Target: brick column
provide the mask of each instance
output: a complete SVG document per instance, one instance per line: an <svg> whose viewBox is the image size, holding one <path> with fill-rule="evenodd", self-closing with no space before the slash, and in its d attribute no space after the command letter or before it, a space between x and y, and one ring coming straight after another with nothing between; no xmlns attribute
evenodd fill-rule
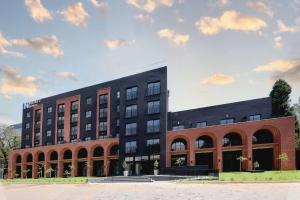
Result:
<svg viewBox="0 0 300 200"><path fill-rule="evenodd" d="M26 178L26 171L25 173L26 168L26 164L23 157L22 156L21 169L21 178Z"/></svg>
<svg viewBox="0 0 300 200"><path fill-rule="evenodd" d="M63 164L62 159L63 161L63 155L60 153L58 153L57 168L57 177L63 177L64 173L63 168Z"/></svg>
<svg viewBox="0 0 300 200"><path fill-rule="evenodd" d="M195 166L195 152L193 147L190 147L189 154L189 161L188 165L191 166Z"/></svg>
<svg viewBox="0 0 300 200"><path fill-rule="evenodd" d="M222 155L223 157L222 150L222 139L217 139L216 150L216 162L218 163L215 163L217 167L217 171L218 169L220 173L221 172L223 171L223 160Z"/></svg>
<svg viewBox="0 0 300 200"><path fill-rule="evenodd" d="M245 161L244 168L245 166L245 170L252 170L253 157L252 154L252 137L247 137L247 141L246 145L244 149L246 150L244 150L245 152L245 156L247 157L247 161Z"/></svg>
<svg viewBox="0 0 300 200"><path fill-rule="evenodd" d="M45 156L44 171L44 176L45 178L50 177L49 173L45 172L50 168L50 157L49 159L48 155Z"/></svg>
<svg viewBox="0 0 300 200"><path fill-rule="evenodd" d="M72 155L72 165L71 176L74 177L77 175L77 161L74 155Z"/></svg>
<svg viewBox="0 0 300 200"><path fill-rule="evenodd" d="M93 172L93 160L89 157L88 156L87 163L87 176L92 176Z"/></svg>

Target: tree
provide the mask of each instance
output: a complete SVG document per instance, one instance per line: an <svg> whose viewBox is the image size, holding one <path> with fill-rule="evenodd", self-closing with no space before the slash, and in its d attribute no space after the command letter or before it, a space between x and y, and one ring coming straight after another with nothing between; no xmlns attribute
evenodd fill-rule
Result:
<svg viewBox="0 0 300 200"><path fill-rule="evenodd" d="M177 158L175 162L175 165L180 166L184 165L183 164L183 163L182 159L178 158Z"/></svg>
<svg viewBox="0 0 300 200"><path fill-rule="evenodd" d="M240 163L240 171L242 171L242 163L247 160L248 160L248 158L244 156L240 155L242 156L237 157L237 161L238 159Z"/></svg>
<svg viewBox="0 0 300 200"><path fill-rule="evenodd" d="M259 162L257 161L256 160L253 164L253 169L255 170L259 168L260 166Z"/></svg>
<svg viewBox="0 0 300 200"><path fill-rule="evenodd" d="M272 91L271 91L269 96L271 97L272 101L272 115L275 117L286 116L290 116L292 115L289 102L291 91L292 93L292 89L290 85L285 81L281 79L279 79L274 83Z"/></svg>

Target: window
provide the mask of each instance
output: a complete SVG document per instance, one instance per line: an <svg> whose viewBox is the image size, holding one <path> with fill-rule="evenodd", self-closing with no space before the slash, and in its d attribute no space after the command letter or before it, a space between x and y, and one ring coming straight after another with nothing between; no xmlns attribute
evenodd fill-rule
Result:
<svg viewBox="0 0 300 200"><path fill-rule="evenodd" d="M52 133L52 131L51 130L47 130L46 136L49 137L51 137Z"/></svg>
<svg viewBox="0 0 300 200"><path fill-rule="evenodd" d="M50 118L48 119L47 120L47 124L48 126L52 124L52 119Z"/></svg>
<svg viewBox="0 0 300 200"><path fill-rule="evenodd" d="M87 111L86 114L86 118L90 118L92 114L92 111Z"/></svg>
<svg viewBox="0 0 300 200"><path fill-rule="evenodd" d="M30 128L30 124L28 123L26 123L25 126L26 129L29 129Z"/></svg>
<svg viewBox="0 0 300 200"><path fill-rule="evenodd" d="M137 146L136 141L132 141L130 142L126 142L125 145L125 153L129 154L130 153L135 153L137 148Z"/></svg>
<svg viewBox="0 0 300 200"><path fill-rule="evenodd" d="M220 124L222 125L226 124L230 124L234 123L234 118L226 118L228 119L224 119L220 120Z"/></svg>
<svg viewBox="0 0 300 200"><path fill-rule="evenodd" d="M72 128L71 126L71 135L77 135L78 129L78 127L77 126L73 126Z"/></svg>
<svg viewBox="0 0 300 200"><path fill-rule="evenodd" d="M187 149L186 145L186 141L182 139L179 138L177 139L172 143L171 148L172 151L182 151Z"/></svg>
<svg viewBox="0 0 300 200"><path fill-rule="evenodd" d="M57 131L58 137L63 137L64 135L64 129L58 129Z"/></svg>
<svg viewBox="0 0 300 200"><path fill-rule="evenodd" d="M120 96L120 91L117 91L117 97L119 100Z"/></svg>
<svg viewBox="0 0 300 200"><path fill-rule="evenodd" d="M249 118L250 121L256 121L261 120L261 114L257 114L255 115L250 115Z"/></svg>
<svg viewBox="0 0 300 200"><path fill-rule="evenodd" d="M99 101L100 99L100 104L106 104L108 101L108 94L103 94L105 95L100 95L99 99L100 97Z"/></svg>
<svg viewBox="0 0 300 200"><path fill-rule="evenodd" d="M63 125L64 123L64 116L59 116L58 119L58 123L59 125Z"/></svg>
<svg viewBox="0 0 300 200"><path fill-rule="evenodd" d="M134 87L126 89L126 100L132 100L137 98L137 94L138 88L137 87Z"/></svg>
<svg viewBox="0 0 300 200"><path fill-rule="evenodd" d="M74 110L78 110L79 102L80 101L75 101L71 103L71 108L74 112Z"/></svg>
<svg viewBox="0 0 300 200"><path fill-rule="evenodd" d="M126 128L125 133L126 136L135 135L136 135L137 125L137 123L129 123L131 124L126 124Z"/></svg>
<svg viewBox="0 0 300 200"><path fill-rule="evenodd" d="M160 101L150 101L152 102L148 102L147 105L147 114L152 114L159 113L160 111Z"/></svg>
<svg viewBox="0 0 300 200"><path fill-rule="evenodd" d="M147 146L159 145L160 144L160 140L158 139L150 139L148 140L147 141Z"/></svg>
<svg viewBox="0 0 300 200"><path fill-rule="evenodd" d="M47 113L52 113L52 107L48 107L47 109Z"/></svg>
<svg viewBox="0 0 300 200"><path fill-rule="evenodd" d="M65 108L65 105L63 104L59 104L58 107L58 112L60 113L64 112Z"/></svg>
<svg viewBox="0 0 300 200"><path fill-rule="evenodd" d="M41 116L41 110L36 110L35 113L35 118L40 118Z"/></svg>
<svg viewBox="0 0 300 200"><path fill-rule="evenodd" d="M107 122L100 122L99 125L99 129L102 133L102 131L107 131Z"/></svg>
<svg viewBox="0 0 300 200"><path fill-rule="evenodd" d="M152 133L161 131L160 130L160 120L149 120L151 121L147 121L147 133Z"/></svg>
<svg viewBox="0 0 300 200"><path fill-rule="evenodd" d="M118 118L116 121L116 125L119 126L120 126L120 120Z"/></svg>
<svg viewBox="0 0 300 200"><path fill-rule="evenodd" d="M184 129L184 125L175 125L177 126L173 126L172 129L174 131L183 130Z"/></svg>
<svg viewBox="0 0 300 200"><path fill-rule="evenodd" d="M197 122L196 124L196 128L203 128L207 126L207 122L205 121L201 122Z"/></svg>
<svg viewBox="0 0 300 200"><path fill-rule="evenodd" d="M119 114L120 110L120 105L117 105L117 111Z"/></svg>
<svg viewBox="0 0 300 200"><path fill-rule="evenodd" d="M91 97L87 97L86 100L86 104L88 105L92 104L92 98Z"/></svg>
<svg viewBox="0 0 300 200"><path fill-rule="evenodd" d="M125 117L127 118L136 117L137 115L137 105L130 105L132 106L127 106L126 108L126 112Z"/></svg>
<svg viewBox="0 0 300 200"><path fill-rule="evenodd" d="M99 114L100 118L103 118L107 117L107 110L108 112L107 108L101 108Z"/></svg>
<svg viewBox="0 0 300 200"><path fill-rule="evenodd" d="M85 130L88 131L90 131L92 127L93 126L89 123L90 124L86 124Z"/></svg>
<svg viewBox="0 0 300 200"><path fill-rule="evenodd" d="M26 117L29 118L30 118L31 114L30 116L30 111L26 112Z"/></svg>
<svg viewBox="0 0 300 200"><path fill-rule="evenodd" d="M149 96L152 95L160 94L160 82L152 82L154 83L150 83L149 82L148 87L147 93Z"/></svg>
<svg viewBox="0 0 300 200"><path fill-rule="evenodd" d="M78 121L78 114L76 113L74 114L72 114L71 118L71 122L74 123Z"/></svg>
<svg viewBox="0 0 300 200"><path fill-rule="evenodd" d="M35 129L40 129L40 121L36 121L35 124Z"/></svg>

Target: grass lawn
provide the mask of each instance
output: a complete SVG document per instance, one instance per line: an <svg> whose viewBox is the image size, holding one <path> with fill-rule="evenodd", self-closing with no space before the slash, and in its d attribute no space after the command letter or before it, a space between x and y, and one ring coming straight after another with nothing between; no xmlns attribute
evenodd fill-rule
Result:
<svg viewBox="0 0 300 200"><path fill-rule="evenodd" d="M86 177L72 177L68 178L48 178L30 179L10 179L0 180L0 183L6 184L15 183L27 184L27 183L31 184L40 183L82 183L87 183L88 178Z"/></svg>

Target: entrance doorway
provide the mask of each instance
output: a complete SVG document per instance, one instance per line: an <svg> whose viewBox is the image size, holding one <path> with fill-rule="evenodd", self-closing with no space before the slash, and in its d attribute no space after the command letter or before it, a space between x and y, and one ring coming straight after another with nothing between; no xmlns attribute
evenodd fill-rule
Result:
<svg viewBox="0 0 300 200"><path fill-rule="evenodd" d="M196 159L196 165L207 166L207 169L213 169L213 152L207 152L205 153L196 153L195 157Z"/></svg>
<svg viewBox="0 0 300 200"><path fill-rule="evenodd" d="M274 161L273 154L273 148L266 148L264 149L253 149L253 163L256 162L258 162L259 166L258 168L255 169L262 170L273 170L273 159Z"/></svg>
<svg viewBox="0 0 300 200"><path fill-rule="evenodd" d="M99 177L104 176L104 161L102 160L96 160L94 161L93 162L93 176Z"/></svg>
<svg viewBox="0 0 300 200"><path fill-rule="evenodd" d="M115 176L119 175L119 173L118 160L116 159L112 159L114 160L110 160L109 172L109 176Z"/></svg>
<svg viewBox="0 0 300 200"><path fill-rule="evenodd" d="M240 161L236 159L242 155L242 151L240 150L235 150L233 151L224 151L223 154L223 171L225 172L229 172L240 171Z"/></svg>
<svg viewBox="0 0 300 200"><path fill-rule="evenodd" d="M87 161L81 161L83 162L78 162L78 167L77 176L87 176Z"/></svg>

